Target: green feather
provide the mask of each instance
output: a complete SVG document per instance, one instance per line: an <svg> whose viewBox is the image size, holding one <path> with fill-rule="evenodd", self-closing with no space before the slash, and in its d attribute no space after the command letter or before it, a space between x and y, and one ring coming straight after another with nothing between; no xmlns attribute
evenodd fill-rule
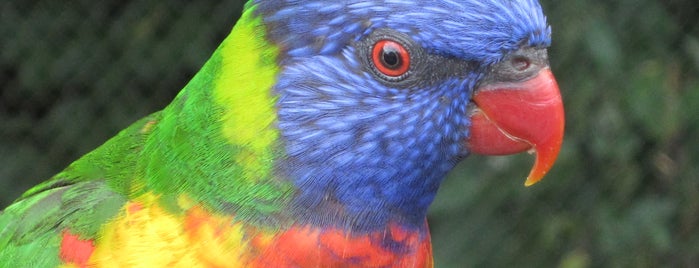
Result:
<svg viewBox="0 0 699 268"><path fill-rule="evenodd" d="M30 263L12 263L13 268L20 264L29 267L40 267L57 266L59 262L57 254L60 242L60 232L69 227L72 232L83 237L95 237L103 223L114 217L126 201L127 185L128 180L115 179L133 176L137 156L146 135L142 130L145 125L153 121L156 114L138 121L95 150L81 158L49 180L29 190L17 201L0 213L0 260L37 261Z"/></svg>
<svg viewBox="0 0 699 268"><path fill-rule="evenodd" d="M246 220L265 218L281 211L292 190L290 185L273 177L271 171L280 147L277 143L278 132L273 124L276 119L274 107L275 101L271 91L277 73L276 58L276 49L264 40L265 29L260 19L253 16L253 9L249 8L242 16L234 29L201 70L176 98L162 113L162 120L155 125L152 134L145 144L139 167L144 173L145 182L142 191L152 191L165 195L175 195L184 194L217 210L225 212L235 211L237 217Z"/></svg>
<svg viewBox="0 0 699 268"><path fill-rule="evenodd" d="M210 210L235 215L237 220L272 223L284 217L279 216L294 193L294 187L286 181L274 177L272 171L275 159L280 155L279 132L273 125L276 120L275 105L276 100L271 90L278 72L276 63L277 49L265 40L265 29L260 18L254 16L254 6L248 5L237 25L201 70L167 108L138 121L98 148L79 159L49 180L27 191L20 199L0 213L0 260L8 258L46 260L38 266L52 266L58 263L57 251L60 243L60 234L65 228L84 238L95 238L104 223L116 216L127 201L147 193L153 193L160 197L161 205L173 214L183 211L176 201L183 196L202 204Z"/></svg>

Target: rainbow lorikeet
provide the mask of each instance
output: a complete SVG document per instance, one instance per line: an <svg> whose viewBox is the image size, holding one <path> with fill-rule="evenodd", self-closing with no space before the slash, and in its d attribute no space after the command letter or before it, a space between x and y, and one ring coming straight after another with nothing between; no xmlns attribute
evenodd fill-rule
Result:
<svg viewBox="0 0 699 268"><path fill-rule="evenodd" d="M206 64L166 108L138 121L42 184L32 188L0 214L0 267L131 267L432 267L432 258L426 212L447 172L470 153L507 154L533 150L537 159L525 184L534 184L550 169L560 149L563 133L563 111L559 90L548 64L546 48L550 45L550 28L536 0L431 0L273 1L257 0L248 2L240 20Z"/></svg>

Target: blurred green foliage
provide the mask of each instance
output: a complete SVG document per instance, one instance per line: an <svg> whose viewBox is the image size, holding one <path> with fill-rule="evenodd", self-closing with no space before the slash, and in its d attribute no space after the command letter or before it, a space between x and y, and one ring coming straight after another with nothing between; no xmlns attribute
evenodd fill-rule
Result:
<svg viewBox="0 0 699 268"><path fill-rule="evenodd" d="M521 185L533 160L532 156L488 157L471 156L448 177L429 214L437 267L691 267L699 262L699 138L699 3L694 0L623 0L614 2L598 0L574 0L563 2L548 0L543 3L554 33L554 43L550 51L551 64L563 92L567 117L566 138L558 163L542 182L528 189ZM238 18L243 1L218 2L214 1L70 1L1 1L0 10L0 207L6 206L23 191L54 174L137 119L166 105L207 59Z"/></svg>

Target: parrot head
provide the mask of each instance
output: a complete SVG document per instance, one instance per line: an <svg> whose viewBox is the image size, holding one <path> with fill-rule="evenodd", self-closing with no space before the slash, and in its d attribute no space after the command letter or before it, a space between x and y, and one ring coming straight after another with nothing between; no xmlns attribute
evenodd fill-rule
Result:
<svg viewBox="0 0 699 268"><path fill-rule="evenodd" d="M238 50L252 49L258 52L235 54L234 59L258 55L258 65L271 64L269 92L273 99L274 116L262 118L236 130L235 137L248 136L253 150L269 128L273 128L274 152L259 165L272 164L272 176L293 185L287 216L314 224L344 225L359 230L383 226L390 220L417 226L423 224L426 213L443 178L461 160L470 154L501 155L532 150L537 156L525 184L530 185L541 179L552 166L562 143L564 119L560 93L549 66L547 53L551 32L538 2L534 0L389 1L385 0L339 1L258 1L248 3L247 10L254 18L249 35L241 34L237 38L262 38L261 46L274 48L268 51L225 41L222 47L231 46ZM228 98L247 106L238 109L258 109L253 101L240 101L240 96ZM236 83L258 88L256 80L239 78ZM262 71L239 71L242 76ZM222 65L233 70L232 63Z"/></svg>

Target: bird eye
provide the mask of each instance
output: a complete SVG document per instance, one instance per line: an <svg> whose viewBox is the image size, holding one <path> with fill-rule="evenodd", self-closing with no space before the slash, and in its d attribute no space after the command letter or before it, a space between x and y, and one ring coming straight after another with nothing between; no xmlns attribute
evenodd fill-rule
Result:
<svg viewBox="0 0 699 268"><path fill-rule="evenodd" d="M372 51L372 60L375 67L380 73L390 78L398 79L407 73L410 67L410 53L404 46L397 42L389 40L380 40L374 44Z"/></svg>

